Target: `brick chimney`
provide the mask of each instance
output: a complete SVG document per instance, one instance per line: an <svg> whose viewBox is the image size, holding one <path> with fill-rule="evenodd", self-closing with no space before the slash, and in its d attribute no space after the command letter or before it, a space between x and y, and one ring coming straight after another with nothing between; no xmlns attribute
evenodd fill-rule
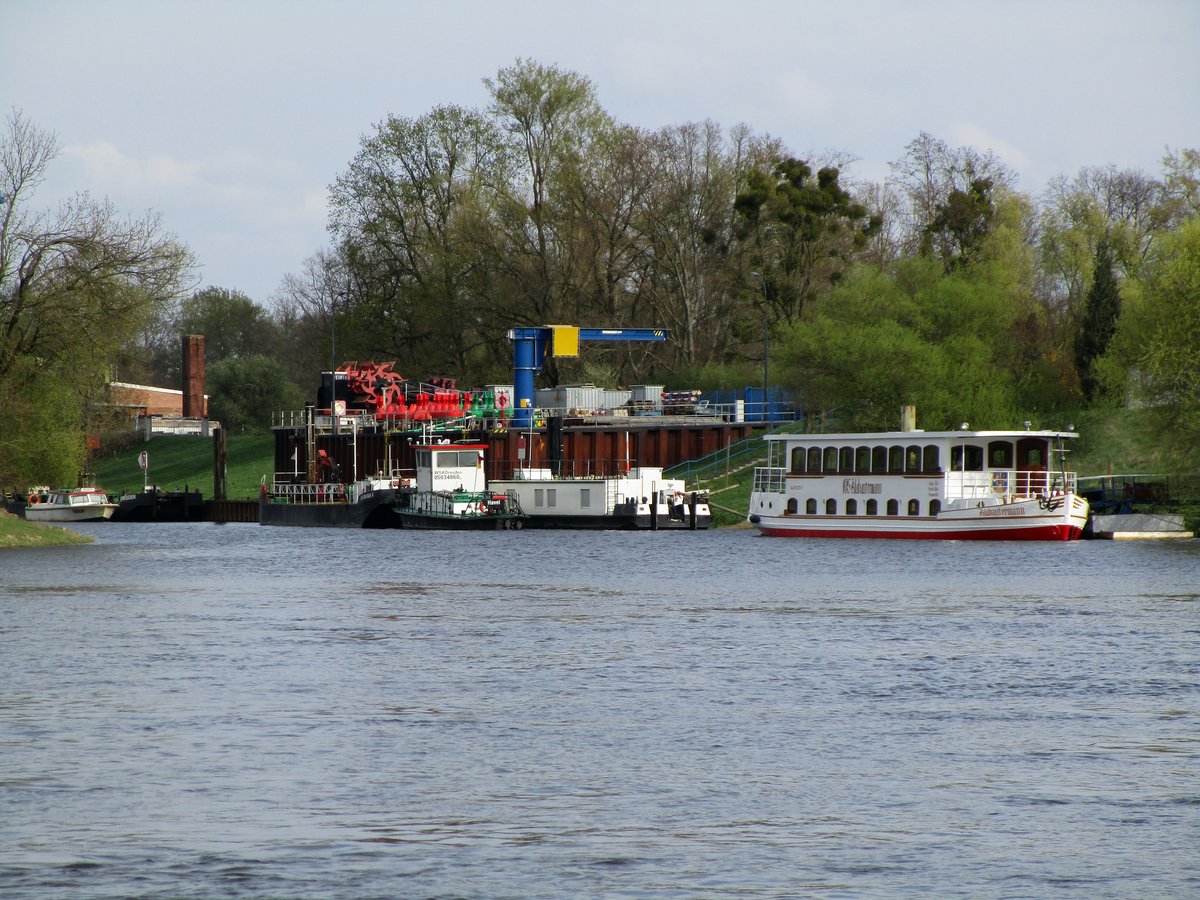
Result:
<svg viewBox="0 0 1200 900"><path fill-rule="evenodd" d="M189 418L203 418L207 416L204 399L205 389L205 360L204 337L200 335L184 335L182 341L182 370L183 416Z"/></svg>

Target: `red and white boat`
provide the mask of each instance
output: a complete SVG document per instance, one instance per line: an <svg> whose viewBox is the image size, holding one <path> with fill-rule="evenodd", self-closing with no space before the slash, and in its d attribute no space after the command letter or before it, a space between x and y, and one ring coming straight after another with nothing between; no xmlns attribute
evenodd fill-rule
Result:
<svg viewBox="0 0 1200 900"><path fill-rule="evenodd" d="M965 424L960 431L926 432L914 428L895 432L831 434L768 434L768 466L756 468L748 519L762 534L771 536L972 540L1073 540L1081 537L1088 515L1088 502L1077 494L1075 474L1065 469L1066 441L1079 437L1072 431L971 431Z"/></svg>
<svg viewBox="0 0 1200 900"><path fill-rule="evenodd" d="M24 511L24 516L27 520L49 522L73 522L109 520L118 507L103 490L92 487L83 487L71 489L51 489L47 487L38 487L30 491Z"/></svg>

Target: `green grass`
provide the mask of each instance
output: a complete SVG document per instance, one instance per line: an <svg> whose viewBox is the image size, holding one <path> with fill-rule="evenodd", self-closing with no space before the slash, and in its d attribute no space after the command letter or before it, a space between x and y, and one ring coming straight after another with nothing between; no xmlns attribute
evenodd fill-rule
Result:
<svg viewBox="0 0 1200 900"><path fill-rule="evenodd" d="M112 493L142 490L143 474L138 465L138 454L145 449L149 457L148 481L166 490L198 489L207 499L213 496L213 439L194 436L160 436L145 442L136 442L114 449L99 451L92 456L91 465L98 486ZM258 435L233 435L228 438L226 458L227 499L252 499L258 496L261 477L274 471L274 440L272 434Z"/></svg>
<svg viewBox="0 0 1200 900"><path fill-rule="evenodd" d="M0 510L0 549L20 547L48 547L91 543L95 539L90 535L81 534L61 527L26 521Z"/></svg>

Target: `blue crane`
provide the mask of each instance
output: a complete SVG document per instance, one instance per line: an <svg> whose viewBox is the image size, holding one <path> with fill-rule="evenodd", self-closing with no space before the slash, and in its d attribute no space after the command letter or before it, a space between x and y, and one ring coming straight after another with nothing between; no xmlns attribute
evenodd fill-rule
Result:
<svg viewBox="0 0 1200 900"><path fill-rule="evenodd" d="M609 329L583 328L561 325L550 326L513 328L508 331L508 338L514 343L514 428L528 428L533 422L535 376L541 371L547 349L552 347L552 354L557 357L578 357L578 345L580 341L649 342L661 342L667 340L668 332L664 329L611 328Z"/></svg>

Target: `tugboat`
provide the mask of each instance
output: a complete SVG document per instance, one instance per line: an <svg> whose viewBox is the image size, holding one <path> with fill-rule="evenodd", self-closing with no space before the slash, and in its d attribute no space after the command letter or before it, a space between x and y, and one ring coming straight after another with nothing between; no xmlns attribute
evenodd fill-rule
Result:
<svg viewBox="0 0 1200 900"><path fill-rule="evenodd" d="M415 487L398 492L393 507L402 527L430 529L520 529L528 519L513 494L489 489L484 470L485 444L421 444L415 448L416 464Z"/></svg>

